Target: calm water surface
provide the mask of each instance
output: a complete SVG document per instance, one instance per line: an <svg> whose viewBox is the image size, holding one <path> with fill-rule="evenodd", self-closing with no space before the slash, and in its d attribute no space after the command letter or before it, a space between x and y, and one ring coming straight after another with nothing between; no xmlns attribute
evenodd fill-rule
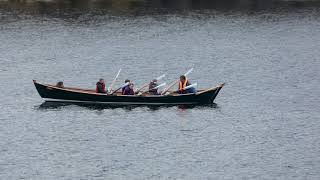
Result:
<svg viewBox="0 0 320 180"><path fill-rule="evenodd" d="M170 11L154 10L138 14L129 10L124 11L65 9L54 8L47 13L26 8L13 8L2 4L0 13L0 179L315 179L320 179L320 107L319 103L320 89L320 29L319 8L282 9L252 12L207 10ZM131 78L137 86L163 73L168 73L165 81L169 82L190 68L195 68L189 78L201 88L213 86L221 82L227 83L215 101L217 105L206 107L105 107L43 104L32 83L32 79L52 83L61 80L68 86L93 88L98 78L104 77L109 85L119 68L123 68L117 86L126 78Z"/></svg>

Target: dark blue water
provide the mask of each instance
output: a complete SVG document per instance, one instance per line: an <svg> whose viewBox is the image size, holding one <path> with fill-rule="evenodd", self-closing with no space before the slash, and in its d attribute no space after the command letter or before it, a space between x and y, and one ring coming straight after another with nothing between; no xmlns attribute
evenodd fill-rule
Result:
<svg viewBox="0 0 320 180"><path fill-rule="evenodd" d="M0 10L0 179L316 179L320 179L320 107L319 103L320 63L320 11L317 7L289 8L251 12L235 11L221 11L213 9L178 11L149 10L138 15L129 10L116 11L102 10L60 9L55 7L48 13L36 10L32 4L22 8L4 3ZM227 83L215 100L216 105L200 107L104 107L69 105L43 104L32 83L32 79L52 84L61 79L68 86L94 88L97 78L104 77L109 85L119 68L123 70L116 84L120 85L124 79L129 78L138 86L166 72L165 81L170 82L191 67L195 69L188 77L202 88L210 87L222 82Z"/></svg>

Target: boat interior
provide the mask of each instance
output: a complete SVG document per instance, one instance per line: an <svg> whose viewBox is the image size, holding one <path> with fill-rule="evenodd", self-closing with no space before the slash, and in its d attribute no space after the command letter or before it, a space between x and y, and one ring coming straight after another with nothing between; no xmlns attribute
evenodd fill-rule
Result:
<svg viewBox="0 0 320 180"><path fill-rule="evenodd" d="M62 87L64 88L59 87L55 86L57 85L45 84L44 85L49 87L62 89L67 90L79 92L93 94L103 94L101 93L95 93L97 92L93 89L86 89L71 87ZM144 96L158 96L160 95L156 95L150 94L145 90L143 91L141 91L143 92L137 95ZM176 96L181 95L181 94L170 91L168 91L171 97L172 96ZM120 96L127 96L121 94L121 90L116 91L113 95ZM197 94L203 92L207 90L205 90L197 90Z"/></svg>

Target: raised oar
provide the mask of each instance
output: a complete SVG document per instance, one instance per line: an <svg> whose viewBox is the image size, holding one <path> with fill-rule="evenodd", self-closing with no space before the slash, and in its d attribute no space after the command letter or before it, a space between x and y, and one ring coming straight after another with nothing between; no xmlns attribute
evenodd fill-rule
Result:
<svg viewBox="0 0 320 180"><path fill-rule="evenodd" d="M142 86L136 90L136 93L140 92L142 89L149 85L149 81L148 83L146 83ZM165 76L165 74L162 75L156 78L154 78L158 81L164 78Z"/></svg>
<svg viewBox="0 0 320 180"><path fill-rule="evenodd" d="M121 68L120 68L117 74L110 85L110 87L108 89L109 92L113 91L112 90L112 86L113 86L121 71Z"/></svg>
<svg viewBox="0 0 320 180"><path fill-rule="evenodd" d="M128 85L129 85L129 82L128 82L124 84L120 87L111 93L110 95L112 95L118 91L119 90Z"/></svg>
<svg viewBox="0 0 320 180"><path fill-rule="evenodd" d="M161 84L151 89L151 90L160 88L161 87L166 85L165 81L164 83ZM141 92L141 94L143 94L149 91L148 89L147 91Z"/></svg>
<svg viewBox="0 0 320 180"><path fill-rule="evenodd" d="M172 86L173 86L181 80L179 79L175 81L174 81L166 88L165 89L161 94L162 95L169 91ZM186 76L192 72L193 70L193 68L191 68L191 69L187 71L184 75L185 76Z"/></svg>

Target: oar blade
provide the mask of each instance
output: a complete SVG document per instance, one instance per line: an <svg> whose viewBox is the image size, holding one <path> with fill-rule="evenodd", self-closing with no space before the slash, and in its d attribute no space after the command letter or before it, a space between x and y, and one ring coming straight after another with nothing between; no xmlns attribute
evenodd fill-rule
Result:
<svg viewBox="0 0 320 180"><path fill-rule="evenodd" d="M187 71L184 75L186 76L192 72L193 70L193 68L191 68L191 69Z"/></svg>
<svg viewBox="0 0 320 180"><path fill-rule="evenodd" d="M192 84L188 86L187 86L183 89L186 90L197 86L197 83L193 83L195 84Z"/></svg>
<svg viewBox="0 0 320 180"><path fill-rule="evenodd" d="M164 78L165 76L165 74L162 75L156 78L157 82L158 81Z"/></svg>
<svg viewBox="0 0 320 180"><path fill-rule="evenodd" d="M130 82L128 82L124 84L120 87L122 88L130 84L128 83Z"/></svg>
<svg viewBox="0 0 320 180"><path fill-rule="evenodd" d="M153 88L153 89L157 89L161 87L166 85L166 83L163 83L159 85Z"/></svg>

